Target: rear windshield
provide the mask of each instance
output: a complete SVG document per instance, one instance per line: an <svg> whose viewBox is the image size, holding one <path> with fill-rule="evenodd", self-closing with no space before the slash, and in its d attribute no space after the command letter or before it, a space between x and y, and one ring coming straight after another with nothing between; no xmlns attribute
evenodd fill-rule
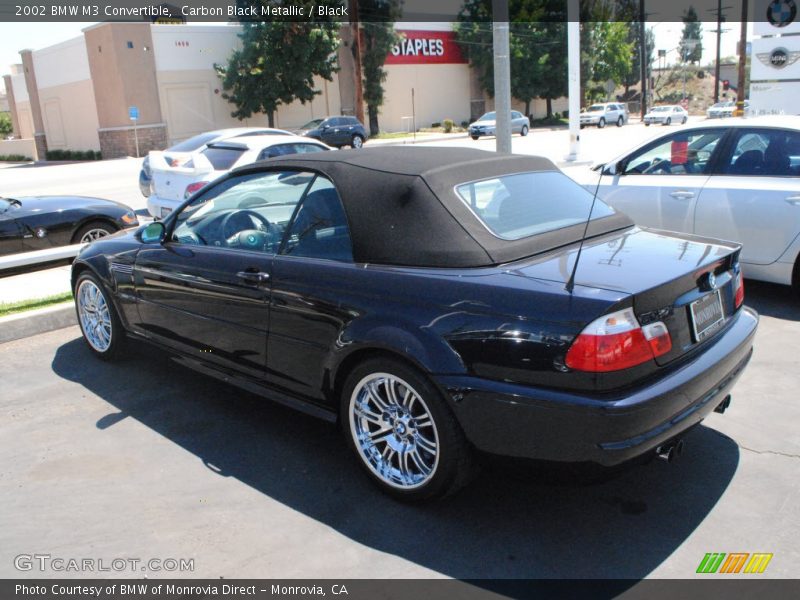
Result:
<svg viewBox="0 0 800 600"><path fill-rule="evenodd" d="M181 142L169 148L168 151L179 152L191 152L200 148L220 136L219 132L211 132L197 135Z"/></svg>
<svg viewBox="0 0 800 600"><path fill-rule="evenodd" d="M585 222L588 218L593 196L567 176L557 171L545 171L509 175L456 186L456 190L461 199L493 234L501 239L516 240ZM598 199L591 214L593 220L615 214L614 210Z"/></svg>
<svg viewBox="0 0 800 600"><path fill-rule="evenodd" d="M202 153L209 161L216 170L229 170L241 156L244 152L244 148L238 148L213 146L205 149Z"/></svg>

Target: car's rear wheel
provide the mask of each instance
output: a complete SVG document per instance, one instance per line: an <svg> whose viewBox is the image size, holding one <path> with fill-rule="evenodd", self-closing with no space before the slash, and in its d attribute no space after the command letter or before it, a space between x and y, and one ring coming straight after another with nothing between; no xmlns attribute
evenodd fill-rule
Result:
<svg viewBox="0 0 800 600"><path fill-rule="evenodd" d="M479 138L479 136L473 135L471 137L472 140L478 140Z"/></svg>
<svg viewBox="0 0 800 600"><path fill-rule="evenodd" d="M351 141L351 147L357 149L362 148L364 143L364 138L360 135L353 135Z"/></svg>
<svg viewBox="0 0 800 600"><path fill-rule="evenodd" d="M606 119L601 117L597 125L598 128L604 128L606 124Z"/></svg>
<svg viewBox="0 0 800 600"><path fill-rule="evenodd" d="M794 266L791 286L796 298L800 301L800 255L798 255Z"/></svg>
<svg viewBox="0 0 800 600"><path fill-rule="evenodd" d="M624 123L624 118L621 116L619 116L616 123L618 127L622 127Z"/></svg>
<svg viewBox="0 0 800 600"><path fill-rule="evenodd" d="M348 442L371 479L385 492L401 500L414 501L444 496L457 490L468 481L472 472L472 458L469 446L456 420L439 392L423 374L399 361L379 358L369 360L356 367L349 375L343 389L341 403L341 423Z"/></svg>
<svg viewBox="0 0 800 600"><path fill-rule="evenodd" d="M108 223L99 221L95 221L86 224L77 230L72 237L72 243L88 243L116 232L119 229Z"/></svg>
<svg viewBox="0 0 800 600"><path fill-rule="evenodd" d="M74 293L78 321L85 341L94 355L104 360L109 360L118 356L122 350L125 335L118 315L102 284L95 275L89 272L83 272L78 278L75 286Z"/></svg>
<svg viewBox="0 0 800 600"><path fill-rule="evenodd" d="M667 126L671 125L671 119L670 117L666 117L668 118L664 121L664 125Z"/></svg>
<svg viewBox="0 0 800 600"><path fill-rule="evenodd" d="M520 135L523 137L527 136L529 130L528 126L524 125L523 125L521 129Z"/></svg>

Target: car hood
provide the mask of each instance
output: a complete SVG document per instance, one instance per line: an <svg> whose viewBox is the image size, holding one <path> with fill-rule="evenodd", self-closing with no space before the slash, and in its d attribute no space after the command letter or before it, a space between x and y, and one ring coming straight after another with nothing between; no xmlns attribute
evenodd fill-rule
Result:
<svg viewBox="0 0 800 600"><path fill-rule="evenodd" d="M54 212L61 210L87 209L102 210L116 210L124 212L133 210L129 207L115 201L101 198L80 196L30 196L22 197L15 197L22 205L13 211L15 216L19 217L31 214Z"/></svg>
<svg viewBox="0 0 800 600"><path fill-rule="evenodd" d="M702 268L719 260L739 248L738 244L691 235L633 227L588 240L584 244L575 278L576 286L634 294L649 290ZM565 286L570 277L578 250L579 244L572 244L566 248L509 265L508 273L517 276L549 281Z"/></svg>
<svg viewBox="0 0 800 600"><path fill-rule="evenodd" d="M482 126L487 127L485 126L493 127L497 124L495 120L484 120L482 121L477 121L470 124L470 126Z"/></svg>

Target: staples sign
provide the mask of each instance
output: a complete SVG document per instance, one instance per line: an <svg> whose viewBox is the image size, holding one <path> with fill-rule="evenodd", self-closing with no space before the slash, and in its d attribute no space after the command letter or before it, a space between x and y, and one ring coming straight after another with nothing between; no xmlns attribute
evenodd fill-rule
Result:
<svg viewBox="0 0 800 600"><path fill-rule="evenodd" d="M402 37L400 42L391 49L385 62L389 65L410 64L462 64L467 62L455 40L454 32L432 31L412 31L397 31Z"/></svg>

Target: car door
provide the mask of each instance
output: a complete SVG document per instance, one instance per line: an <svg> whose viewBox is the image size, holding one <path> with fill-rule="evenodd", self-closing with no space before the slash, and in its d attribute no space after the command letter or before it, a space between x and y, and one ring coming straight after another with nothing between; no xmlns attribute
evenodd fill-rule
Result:
<svg viewBox="0 0 800 600"><path fill-rule="evenodd" d="M770 264L778 260L800 233L800 132L792 130L744 127L735 129L728 151L700 195L695 216L694 231L699 234L740 242L743 246L741 257L743 262L760 265Z"/></svg>
<svg viewBox="0 0 800 600"><path fill-rule="evenodd" d="M137 255L134 271L135 292L138 300L140 328L153 338L182 352L244 373L255 378L262 378L265 374L269 312L270 277L273 259L292 214L312 179L311 175L290 171L267 171L231 177L209 188L166 222L167 234L163 243L144 245Z"/></svg>
<svg viewBox="0 0 800 600"><path fill-rule="evenodd" d="M324 122L322 126L322 141L332 146L340 146L343 144L342 139L342 135L340 131L340 119L337 117L332 117Z"/></svg>
<svg viewBox="0 0 800 600"><path fill-rule="evenodd" d="M8 200L0 199L0 255L15 253L22 251L22 229L14 217L13 214L16 209Z"/></svg>
<svg viewBox="0 0 800 600"><path fill-rule="evenodd" d="M340 336L343 327L360 312L348 301L348 295L358 288L359 271L353 263L351 242L347 220L338 195L331 181L322 176L318 176L300 206L287 233L282 247L273 264L270 327L268 342L268 367L271 383L289 391L321 399L326 362L335 346L342 343Z"/></svg>
<svg viewBox="0 0 800 600"><path fill-rule="evenodd" d="M631 154L622 161L624 169L620 175L603 175L598 193L605 202L628 215L639 225L677 231L689 232L693 231L695 206L699 194L709 177L707 171L716 159L720 143L727 130L723 128L709 128L678 132L663 136Z"/></svg>

